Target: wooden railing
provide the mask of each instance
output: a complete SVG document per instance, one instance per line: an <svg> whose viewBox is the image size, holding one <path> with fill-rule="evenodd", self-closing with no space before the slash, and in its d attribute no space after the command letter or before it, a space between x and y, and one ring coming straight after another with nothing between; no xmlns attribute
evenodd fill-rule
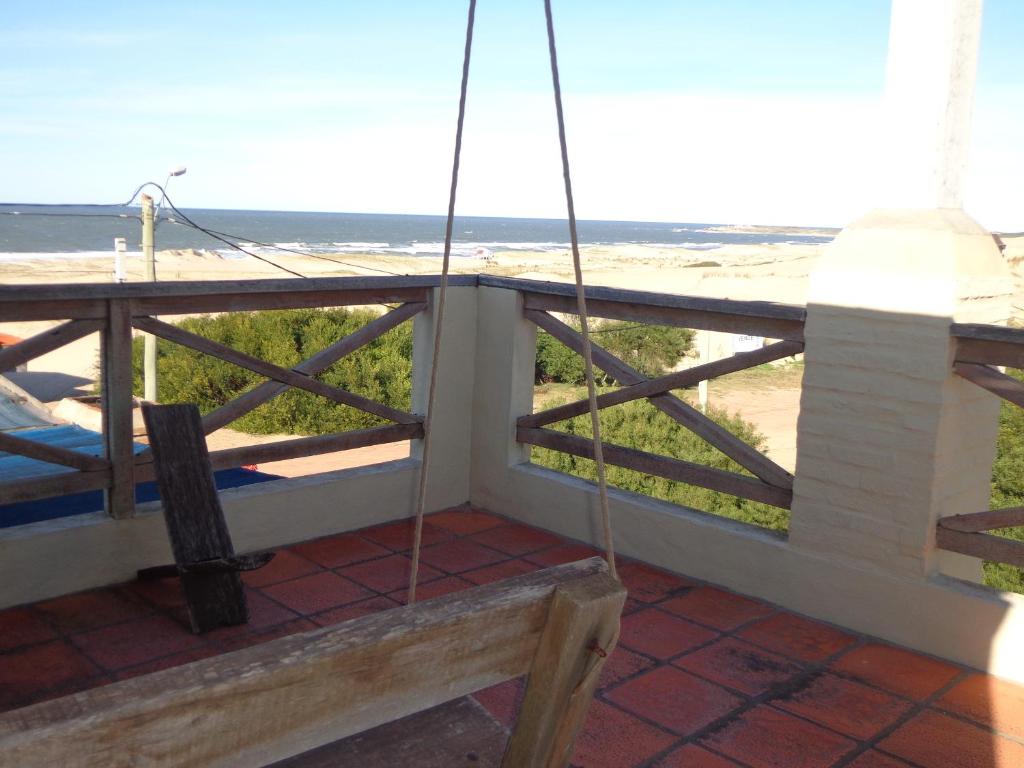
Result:
<svg viewBox="0 0 1024 768"><path fill-rule="evenodd" d="M392 421L392 425L211 452L211 460L218 469L412 439L422 437L422 417L377 402L312 377L425 309L438 278L428 277L343 278L230 282L168 282L153 284L0 287L0 322L39 320L67 320L62 324L0 351L0 372L7 371L97 331L101 333L101 378L104 454L102 458L0 432L0 450L60 466L60 470L0 483L0 503L12 503L98 489L105 489L107 511L116 518L134 515L135 484L153 478L149 449L136 455L132 414L132 328L142 330L248 369L269 379L204 417L204 431L211 433L292 387L304 390ZM157 320L156 315L377 304L398 303L396 308L288 370ZM458 278L453 283L474 285L476 278Z"/></svg>
<svg viewBox="0 0 1024 768"><path fill-rule="evenodd" d="M586 288L588 314L595 317L762 336L781 340L769 346L651 379L596 344L592 344L594 363L622 387L598 397L599 409L644 398L661 411L708 442L750 472L749 476L608 443L604 447L604 458L608 464L784 508L791 507L793 476L778 464L675 395L671 391L803 352L804 308L760 302L731 301L602 288ZM521 290L526 318L576 352L582 355L582 335L549 313L577 314L574 286L519 280L508 280L481 276L479 284ZM545 428L549 424L589 412L588 401L581 400L518 418L516 435L519 441L586 458L594 458L591 440Z"/></svg>
<svg viewBox="0 0 1024 768"><path fill-rule="evenodd" d="M1024 383L1003 373L992 366L1008 366L1014 368L1024 368L1024 330L977 324L954 324L951 329L956 345L954 369L957 375L1011 403L1024 408ZM937 524L936 543L939 548L988 560L1024 567L1024 542L991 535L985 531L1024 526L1024 506L961 514L940 519Z"/></svg>

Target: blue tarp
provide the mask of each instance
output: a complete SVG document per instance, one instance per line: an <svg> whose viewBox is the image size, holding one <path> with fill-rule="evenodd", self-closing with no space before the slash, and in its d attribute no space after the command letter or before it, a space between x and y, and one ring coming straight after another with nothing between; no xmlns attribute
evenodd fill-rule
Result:
<svg viewBox="0 0 1024 768"><path fill-rule="evenodd" d="M103 509L103 491L91 491L63 496L5 505L0 505L0 528L99 511ZM102 435L74 425L63 425L36 429L21 430L13 434L23 438L71 449L96 456L102 455ZM77 471L33 459L0 452L0 478L12 480ZM216 487L221 490L276 479L280 476L243 469L229 469L215 472ZM136 486L136 501L140 503L156 500L159 496L155 482L147 482ZM144 449L145 445L135 444L136 454Z"/></svg>

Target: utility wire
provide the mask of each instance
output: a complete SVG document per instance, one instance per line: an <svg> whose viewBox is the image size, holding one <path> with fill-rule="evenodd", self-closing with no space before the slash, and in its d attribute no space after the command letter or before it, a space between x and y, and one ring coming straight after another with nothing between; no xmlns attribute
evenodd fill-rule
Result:
<svg viewBox="0 0 1024 768"><path fill-rule="evenodd" d="M1 215L18 216L64 217L93 218L136 219L140 217L136 215L126 213L122 214L99 214L77 213L72 212L56 213L36 211L0 211Z"/></svg>

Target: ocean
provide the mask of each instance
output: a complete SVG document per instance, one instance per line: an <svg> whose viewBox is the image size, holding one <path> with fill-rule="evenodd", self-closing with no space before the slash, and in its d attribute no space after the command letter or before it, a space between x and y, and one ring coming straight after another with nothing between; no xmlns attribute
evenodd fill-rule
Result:
<svg viewBox="0 0 1024 768"><path fill-rule="evenodd" d="M256 243L322 254L362 253L437 256L443 252L444 216L195 209L183 209L184 214L201 227L227 235L227 239L251 250L269 250ZM116 206L26 206L0 205L0 260L11 260L28 253L70 257L112 252L115 238L124 237L128 251L140 249L139 209ZM581 246L641 245L695 251L713 250L727 244L822 243L832 240L831 232L790 228L733 228L710 224L580 220L577 224ZM479 256L494 251L553 251L568 248L568 229L565 220L459 216L455 221L453 256ZM158 249L203 249L216 251L227 258L238 252L206 234L186 225L166 208L159 212L155 243Z"/></svg>

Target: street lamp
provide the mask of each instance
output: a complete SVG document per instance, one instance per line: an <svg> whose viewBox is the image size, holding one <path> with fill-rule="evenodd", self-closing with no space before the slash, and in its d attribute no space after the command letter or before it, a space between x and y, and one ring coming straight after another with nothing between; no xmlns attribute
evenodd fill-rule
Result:
<svg viewBox="0 0 1024 768"><path fill-rule="evenodd" d="M170 178L184 175L187 170L186 166L181 165L174 168L169 171L165 180L161 193L161 197L156 206L156 211L155 218L159 220L159 211L163 204L166 194L166 190L169 184Z"/></svg>

